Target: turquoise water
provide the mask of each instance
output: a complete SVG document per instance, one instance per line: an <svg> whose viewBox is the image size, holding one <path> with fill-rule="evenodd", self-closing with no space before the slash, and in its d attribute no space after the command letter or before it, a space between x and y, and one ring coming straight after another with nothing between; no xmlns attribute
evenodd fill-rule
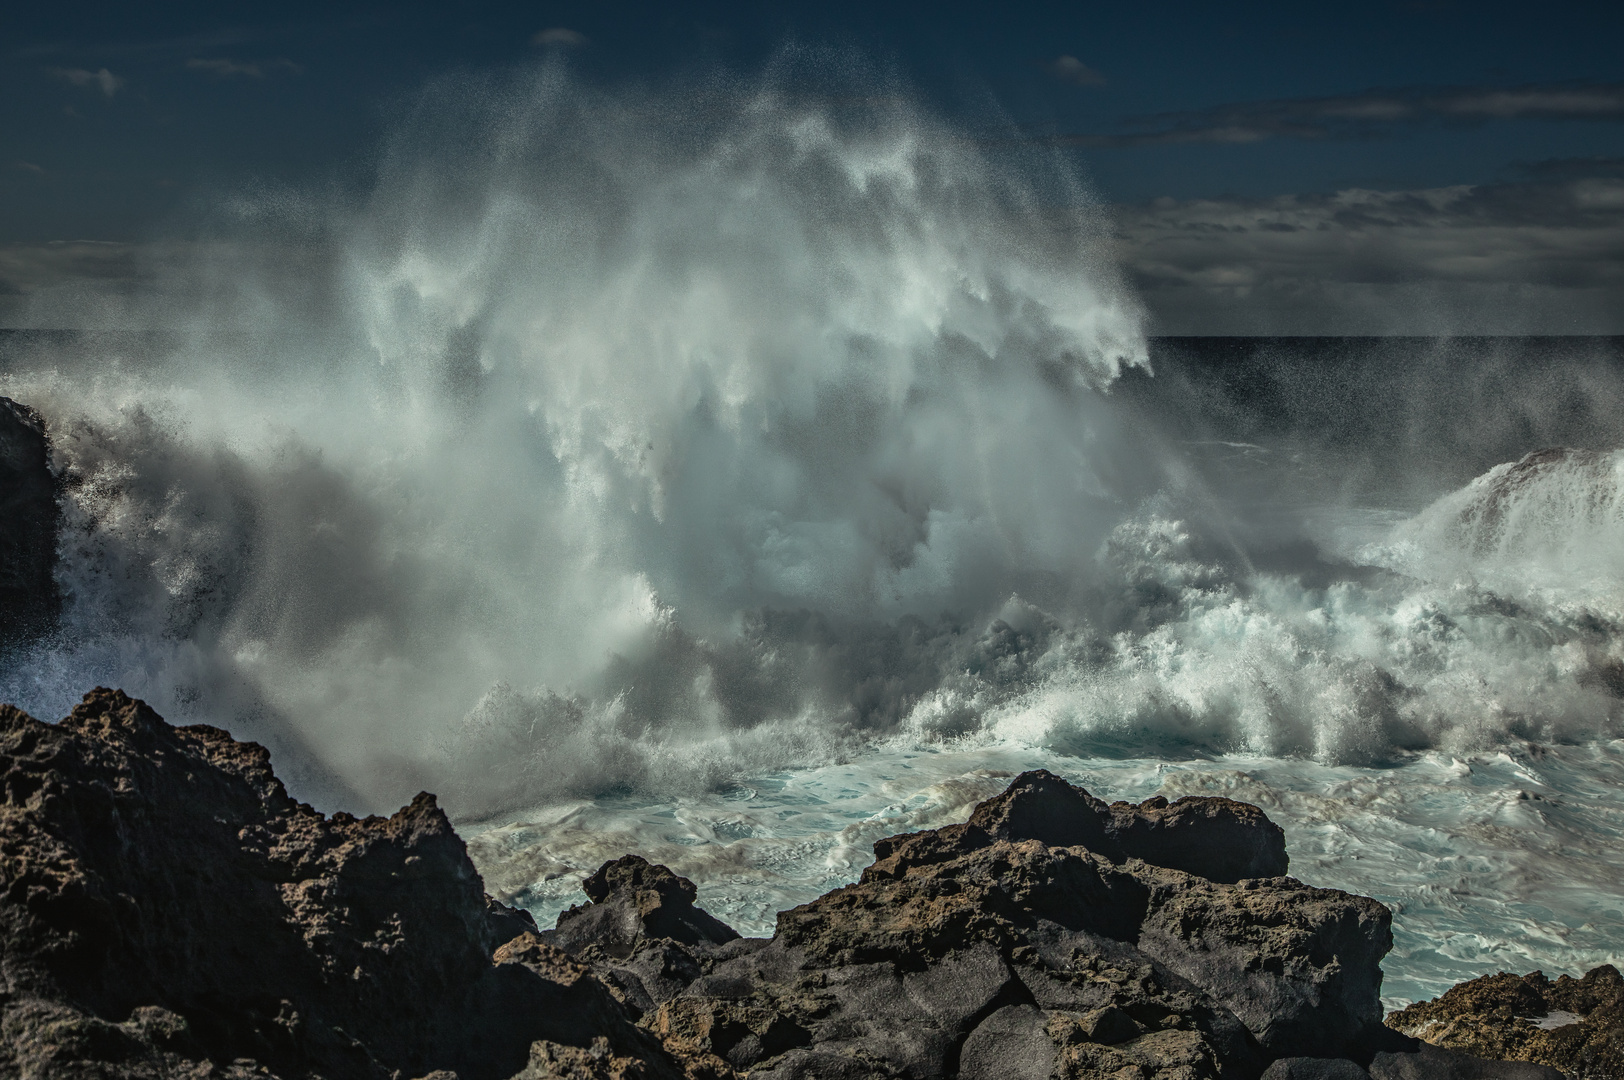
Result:
<svg viewBox="0 0 1624 1080"><path fill-rule="evenodd" d="M633 850L698 882L701 904L748 935L771 934L775 912L857 879L878 837L965 820L976 802L999 792L1017 771L1043 766L1109 800L1220 794L1261 805L1285 830L1293 875L1311 884L1374 896L1394 909L1395 947L1385 963L1384 1000L1389 1008L1436 995L1459 981L1500 970L1579 974L1600 963L1624 963L1624 883L1618 871L1624 842L1624 740L1577 746L1529 747L1464 757L1428 750L1385 768L1322 766L1312 761L1237 756L1181 761L1070 758L1010 744L885 747L856 762L754 778L725 793L676 801L598 800L560 805L462 829L489 888L550 924L563 908L582 901L579 881L603 861Z"/></svg>

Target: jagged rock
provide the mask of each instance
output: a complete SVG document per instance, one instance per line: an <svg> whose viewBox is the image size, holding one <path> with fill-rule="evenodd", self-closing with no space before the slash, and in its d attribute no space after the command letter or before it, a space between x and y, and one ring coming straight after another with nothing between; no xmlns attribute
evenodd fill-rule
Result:
<svg viewBox="0 0 1624 1080"><path fill-rule="evenodd" d="M1286 876L1289 864L1283 830L1255 806L1226 798L1186 796L1171 803L1157 796L1135 806L1125 802L1112 803L1106 833L1126 857L1140 859L1153 865L1180 870L1221 883L1233 883L1246 879Z"/></svg>
<svg viewBox="0 0 1624 1080"><path fill-rule="evenodd" d="M1279 877L1254 878L1286 867L1281 833L1258 809L1218 798L1107 805L1050 773L1025 773L962 825L881 840L860 881L781 914L771 942L657 939L642 910L694 910L688 883L637 858L609 864L587 881L592 904L566 913L553 937L643 1004L645 1027L696 1052L715 1053L759 1080L807 1076L939 1077L1100 1076L1256 1077L1270 1058L1311 1046L1322 1054L1342 1051L1379 1024L1379 961L1390 945L1390 914L1378 903ZM1183 866L1202 868L1228 881L1198 877Z"/></svg>
<svg viewBox="0 0 1624 1080"><path fill-rule="evenodd" d="M1624 979L1613 965L1602 965L1578 979L1563 975L1553 982L1539 971L1523 976L1501 973L1462 983L1431 1002L1418 1002L1387 1017L1388 1026L1441 1047L1485 1058L1535 1063L1555 1068L1574 1080L1624 1077Z"/></svg>
<svg viewBox="0 0 1624 1080"><path fill-rule="evenodd" d="M1041 922L1130 944L1198 987L1242 1020L1268 1054L1343 1053L1380 1022L1380 960L1391 947L1391 914L1374 900L1309 887L1287 877L1225 884L1127 856L1120 838L1134 840L1170 863L1191 847L1177 837L1181 827L1195 835L1240 834L1243 861L1201 856L1196 865L1274 868L1285 864L1277 829L1258 809L1222 799L1107 806L1052 774L1036 771L1017 778L1004 794L979 806L967 824L876 842L877 859L858 883L780 915L776 940L803 950L810 962L826 965L879 961L918 966L941 954L982 940L1010 952ZM1110 846L1121 862L1085 849L1083 841Z"/></svg>
<svg viewBox="0 0 1624 1080"><path fill-rule="evenodd" d="M491 957L515 916L492 912L465 849L431 795L421 795L391 818L326 817L287 796L263 748L207 726L172 728L146 706L116 691L96 690L59 725L44 724L7 705L0 714L0 1076L178 1077L211 1075L370 1079L453 1071L463 1080L499 1080L537 1065L531 1047L538 1039L591 1053L599 1038L615 1057L637 1060L643 1077L680 1077L688 1066L667 1052L587 969L530 935L509 941Z"/></svg>
<svg viewBox="0 0 1624 1080"><path fill-rule="evenodd" d="M53 576L59 515L55 481L49 469L49 448L43 421L31 408L0 396L0 649L48 630L57 616L60 600Z"/></svg>
<svg viewBox="0 0 1624 1080"><path fill-rule="evenodd" d="M1106 805L1047 773L1025 774L963 825L883 840L859 882L782 914L773 940L746 940L696 906L693 883L633 855L607 864L586 881L589 903L564 913L550 932L485 894L463 846L429 794L387 819L321 814L289 797L271 772L267 752L210 727L173 728L124 694L99 689L58 726L0 707L0 1076L186 1077L471 1080L725 1080L746 1069L753 1080L1090 1078L1208 1080L1555 1080L1543 1065L1486 1061L1413 1041L1378 1023L1379 960L1390 944L1390 914L1374 901L1251 872L1285 867L1276 829L1257 809L1219 799ZM1413 1010L1423 1023L1460 1008L1579 1009L1586 1024L1617 1013L1620 977L1609 967L1577 981L1503 977Z"/></svg>
<svg viewBox="0 0 1624 1080"><path fill-rule="evenodd" d="M521 908L514 908L504 904L487 894L485 898L487 917L498 945L503 944L526 933L536 934L539 929L531 913Z"/></svg>
<svg viewBox="0 0 1624 1080"><path fill-rule="evenodd" d="M686 997L668 1001L661 1005L647 1026L669 1045L680 1045L695 1054L714 1054L741 1068L766 1058L775 1057L811 1041L807 1031L783 1012L738 1002Z"/></svg>
<svg viewBox="0 0 1624 1080"><path fill-rule="evenodd" d="M649 939L666 939L686 945L721 944L740 938L738 933L694 904L698 891L690 880L679 877L663 865L652 865L638 855L628 855L605 864L582 884L591 903L575 906L561 914L549 940L567 950L579 945L593 944L612 954L629 955L639 942Z"/></svg>
<svg viewBox="0 0 1624 1080"><path fill-rule="evenodd" d="M540 934L544 941L592 964L637 1015L651 1013L698 978L715 959L760 946L763 942L743 942L737 932L695 905L697 887L664 866L651 864L639 856L629 855L603 865L582 884L590 903L571 907L559 916L555 929Z"/></svg>
<svg viewBox="0 0 1624 1080"><path fill-rule="evenodd" d="M1108 805L1046 770L1034 770L1018 776L1004 793L977 806L968 824L996 840L1037 840L1050 847L1080 846L1116 861L1133 858L1158 866L1181 870L1225 884L1249 878L1284 876L1289 864L1282 831L1257 807L1224 798L1188 796L1171 803L1159 796L1137 805L1121 802Z"/></svg>

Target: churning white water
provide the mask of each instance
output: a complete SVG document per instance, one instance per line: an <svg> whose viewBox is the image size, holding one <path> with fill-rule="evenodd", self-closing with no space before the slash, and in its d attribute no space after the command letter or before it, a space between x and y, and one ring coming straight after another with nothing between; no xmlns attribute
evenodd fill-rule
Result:
<svg viewBox="0 0 1624 1080"><path fill-rule="evenodd" d="M759 933L777 910L856 876L879 834L960 819L1014 770L1043 764L1113 798L1221 790L1262 804L1285 825L1300 876L1381 896L1400 910L1389 994L1409 997L1498 965L1566 970L1618 957L1624 938L1619 767L1624 750L1624 459L1609 447L1506 463L1423 508L1429 460L1410 460L1403 500L1345 499L1350 454L1206 437L1146 401L1144 317L1109 259L1110 224L1062 159L989 149L928 114L894 87L855 99L807 92L787 73L663 94L585 89L553 68L519 80L435 86L398 128L365 195L254 192L225 207L194 259L119 314L162 338L95 336L18 353L0 369L0 390L47 415L65 488L64 625L54 640L0 660L0 697L56 717L93 684L121 685L177 722L207 720L269 744L296 792L321 804L387 810L427 786L460 817L494 890L549 915L599 861L634 847L693 876L717 913Z"/></svg>

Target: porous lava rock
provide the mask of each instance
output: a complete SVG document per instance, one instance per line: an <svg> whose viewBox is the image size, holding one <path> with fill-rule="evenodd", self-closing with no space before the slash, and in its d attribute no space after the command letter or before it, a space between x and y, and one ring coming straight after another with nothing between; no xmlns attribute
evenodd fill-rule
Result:
<svg viewBox="0 0 1624 1080"><path fill-rule="evenodd" d="M635 1062L637 1077L725 1076L720 1060L673 1057L590 970L523 930L526 919L489 902L464 846L431 795L422 794L390 818L321 814L291 798L273 774L266 750L207 726L174 727L123 693L99 688L59 724L45 724L7 705L0 713L0 1076L139 1078L226 1076L377 1080L454 1073L462 1080L551 1075L613 1075L616 1061Z"/></svg>
<svg viewBox="0 0 1624 1080"><path fill-rule="evenodd" d="M694 884L662 865L652 865L640 856L628 855L605 864L582 883L590 903L572 907L561 915L549 939L557 946L568 948L577 943L594 945L610 954L627 955L644 939L668 939L685 945L724 944L740 937L736 931L694 904L698 892Z"/></svg>
<svg viewBox="0 0 1624 1080"><path fill-rule="evenodd" d="M1390 913L1377 902L1287 879L1283 835L1258 808L1220 798L1107 805L1050 773L1037 771L1017 776L1005 793L980 805L965 824L881 839L860 881L781 914L771 941L657 938L649 920L634 924L625 913L651 906L645 894L669 872L638 860L608 864L588 881L591 904L565 913L550 940L594 965L644 1011L641 1024L675 1045L721 1057L753 1078L900 1077L1020 1078L1081 1077L1255 1078L1275 1058L1313 1053L1370 1059L1378 1048L1406 1042L1381 1026L1379 961L1391 945ZM658 885L661 906L691 904L691 893L668 883ZM596 944L585 930L600 924L609 932Z"/></svg>
<svg viewBox="0 0 1624 1080"><path fill-rule="evenodd" d="M1131 858L1159 866L1179 869L1217 882L1232 883L1243 879L1279 877L1287 874L1289 863L1282 830L1257 807L1225 798L1188 796L1171 803L1159 796L1136 805L1121 801L1109 805L1046 770L1033 770L1018 776L1004 793L979 805L968 822L995 840L1037 840L1050 847L1082 847L1118 862Z"/></svg>
<svg viewBox="0 0 1624 1080"><path fill-rule="evenodd" d="M1613 965L1602 965L1579 978L1563 975L1552 981L1539 971L1520 976L1503 972L1462 983L1434 1000L1416 1003L1387 1017L1389 1027L1436 1045L1479 1057L1534 1063L1556 1068L1572 1080L1610 1080L1624 1076L1624 979Z"/></svg>
<svg viewBox="0 0 1624 1080"><path fill-rule="evenodd" d="M49 468L49 449L44 422L31 408L0 396L0 650L47 631L58 615L59 597L53 576L59 518L56 482Z"/></svg>

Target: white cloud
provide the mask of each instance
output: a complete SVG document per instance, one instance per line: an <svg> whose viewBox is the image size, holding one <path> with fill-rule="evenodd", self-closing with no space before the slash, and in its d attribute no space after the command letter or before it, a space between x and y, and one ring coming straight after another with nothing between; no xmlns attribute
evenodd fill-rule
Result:
<svg viewBox="0 0 1624 1080"><path fill-rule="evenodd" d="M1378 89L1350 95L1270 100L1227 104L1199 111L1168 113L1132 118L1116 133L1083 133L1059 136L1057 142L1104 148L1203 143L1247 143L1273 138L1319 139L1364 138L1385 133L1400 124L1481 122L1512 119L1624 121L1624 83L1561 83L1504 88L1476 87Z"/></svg>
<svg viewBox="0 0 1624 1080"><path fill-rule="evenodd" d="M1105 84L1106 80L1103 74L1087 65L1073 55L1062 55L1043 64L1043 68L1058 80L1080 86L1096 86Z"/></svg>
<svg viewBox="0 0 1624 1080"><path fill-rule="evenodd" d="M583 34L571 29L560 27L543 29L532 36L531 41L533 45L542 46L555 45L576 48L586 45L589 39Z"/></svg>
<svg viewBox="0 0 1624 1080"><path fill-rule="evenodd" d="M126 80L104 67L96 71L78 68L54 69L54 74L75 86L99 88L106 97L111 98L125 85Z"/></svg>

